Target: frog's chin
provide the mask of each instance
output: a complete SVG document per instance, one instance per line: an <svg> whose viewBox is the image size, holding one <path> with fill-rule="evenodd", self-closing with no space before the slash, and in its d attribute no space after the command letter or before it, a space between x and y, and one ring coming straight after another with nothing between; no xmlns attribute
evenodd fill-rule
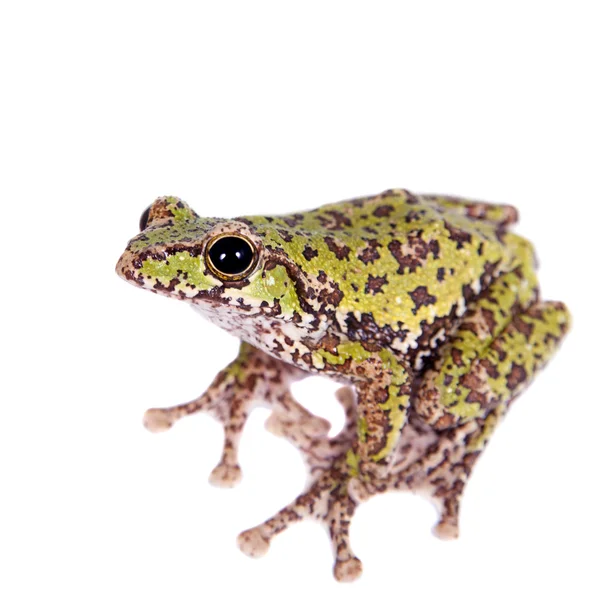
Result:
<svg viewBox="0 0 600 600"><path fill-rule="evenodd" d="M256 320L265 320L258 311L243 311L238 307L216 301L209 301L190 304L193 310L219 327L243 339L254 332L256 325Z"/></svg>

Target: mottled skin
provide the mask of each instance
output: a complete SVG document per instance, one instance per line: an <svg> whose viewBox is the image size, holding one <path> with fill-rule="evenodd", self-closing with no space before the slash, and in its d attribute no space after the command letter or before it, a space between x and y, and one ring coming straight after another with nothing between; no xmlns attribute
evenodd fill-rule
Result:
<svg viewBox="0 0 600 600"><path fill-rule="evenodd" d="M306 514L298 509L319 501L332 511L343 511L347 524L356 503L384 489L430 485L443 505L438 531L449 537L456 535L459 497L474 459L489 437L497 419L551 355L568 328L568 313L561 303L539 303L532 244L508 230L518 217L515 208L440 196L414 195L401 189L330 205L312 211L284 216L243 217L229 220L201 218L176 197L159 198L151 207L145 229L130 242L117 267L118 274L142 287L187 301L214 322L243 340L239 358L220 374L204 396L185 406L148 411L146 424L152 429L163 429L184 414L204 409L213 410L227 427L223 461L213 473L213 480L229 485L238 479L237 442L251 403L260 397L275 409L270 427L287 435L305 452L310 438L323 450L324 461L307 492L285 511L282 524ZM357 411L348 418L357 425L336 441L326 438L327 425L297 405L288 391L292 382L309 373L324 374L354 387ZM207 257L207 247L217 239L230 236L245 238L254 249L254 261L242 277L228 277L217 272ZM347 528L332 529L337 559L335 574L340 579L351 579L360 572L359 562L347 549ZM452 477L444 466L438 483L429 476L441 442L452 444ZM272 533L258 529L240 540L243 549L251 554L261 553L256 534L266 543Z"/></svg>

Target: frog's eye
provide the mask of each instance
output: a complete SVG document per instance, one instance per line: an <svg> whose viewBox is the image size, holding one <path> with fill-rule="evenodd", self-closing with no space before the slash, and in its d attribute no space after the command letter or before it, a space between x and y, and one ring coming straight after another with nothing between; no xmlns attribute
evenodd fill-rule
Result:
<svg viewBox="0 0 600 600"><path fill-rule="evenodd" d="M205 256L207 265L210 270L217 278L227 281L234 281L242 279L251 272L256 263L257 254L255 246L246 238L236 235L225 235L214 238L207 244Z"/></svg>
<svg viewBox="0 0 600 600"><path fill-rule="evenodd" d="M148 207L142 214L140 218L139 224L140 230L141 231L145 230L148 224L149 217L151 208L151 206L148 206Z"/></svg>

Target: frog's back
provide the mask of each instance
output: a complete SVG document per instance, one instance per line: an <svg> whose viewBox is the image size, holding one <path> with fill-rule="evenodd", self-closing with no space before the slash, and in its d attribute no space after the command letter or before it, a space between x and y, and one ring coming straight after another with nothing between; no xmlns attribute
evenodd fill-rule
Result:
<svg viewBox="0 0 600 600"><path fill-rule="evenodd" d="M450 196L428 194L416 195L402 189L391 189L378 195L362 197L326 205L314 210L292 216L303 218L303 228L314 229L322 227L329 229L361 228L368 232L368 225L378 228L388 222L415 224L444 219L451 221L457 218L464 219L466 223L480 222L495 227L505 227L518 221L518 211L511 205L489 203Z"/></svg>
<svg viewBox="0 0 600 600"><path fill-rule="evenodd" d="M520 258L516 248L525 241L508 232L508 226L517 220L517 212L512 206L490 204L445 196L415 195L403 190L391 190L382 194L330 204L309 212L273 217L250 218L261 231L266 245L284 252L307 274L319 280L332 282L341 293L341 300L335 306L338 323L344 333L376 336L384 341L392 338L397 346L403 348L418 338L429 325L444 319L454 319L463 312L468 302L499 273L511 270Z"/></svg>

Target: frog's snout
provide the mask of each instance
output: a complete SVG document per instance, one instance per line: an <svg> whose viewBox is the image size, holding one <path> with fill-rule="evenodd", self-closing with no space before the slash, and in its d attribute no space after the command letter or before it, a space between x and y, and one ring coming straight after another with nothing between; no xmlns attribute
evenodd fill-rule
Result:
<svg viewBox="0 0 600 600"><path fill-rule="evenodd" d="M133 283L143 286L143 279L137 270L134 266L135 256L131 251L126 250L119 259L115 267L116 273L122 278Z"/></svg>

